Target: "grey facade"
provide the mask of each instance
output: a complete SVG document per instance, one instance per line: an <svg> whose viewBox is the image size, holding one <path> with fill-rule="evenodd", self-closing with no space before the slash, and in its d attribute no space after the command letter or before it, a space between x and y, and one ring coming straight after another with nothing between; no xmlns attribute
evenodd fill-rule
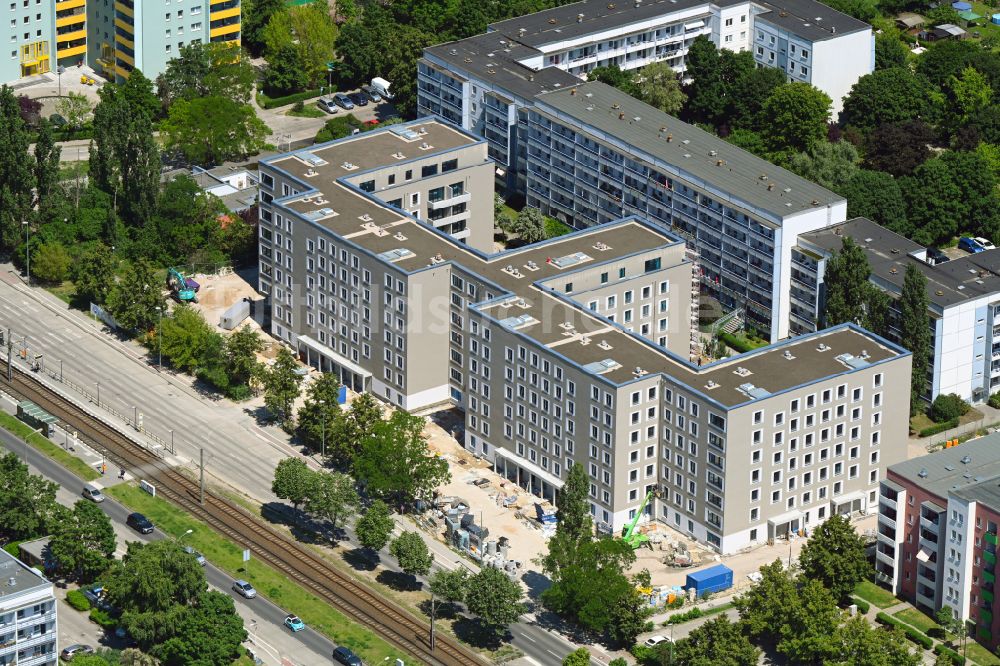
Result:
<svg viewBox="0 0 1000 666"><path fill-rule="evenodd" d="M0 665L34 666L44 664L56 664L58 660L57 611L53 585L38 573L4 551L0 551Z"/></svg>

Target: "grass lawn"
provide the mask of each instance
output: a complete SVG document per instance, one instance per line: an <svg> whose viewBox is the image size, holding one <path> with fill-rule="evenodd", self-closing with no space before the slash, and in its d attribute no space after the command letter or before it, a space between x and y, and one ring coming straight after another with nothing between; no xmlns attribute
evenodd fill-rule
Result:
<svg viewBox="0 0 1000 666"><path fill-rule="evenodd" d="M887 608L899 602L890 592L878 586L873 582L865 580L859 583L854 590L854 594L875 606L879 608Z"/></svg>
<svg viewBox="0 0 1000 666"><path fill-rule="evenodd" d="M913 608L908 608L897 612L894 616L916 628L926 634L929 631L940 627L938 623L922 612Z"/></svg>
<svg viewBox="0 0 1000 666"><path fill-rule="evenodd" d="M924 429L935 425L937 424L924 413L920 412L910 418L910 429L916 432L919 432Z"/></svg>
<svg viewBox="0 0 1000 666"><path fill-rule="evenodd" d="M322 600L302 588L264 563L252 558L248 563L242 562L242 547L219 535L206 525L163 499L152 497L132 484L121 484L108 489L107 493L127 506L144 514L153 521L160 530L177 538L190 529L194 531L185 538L185 543L194 547L215 565L237 577L247 580L263 595L276 604L300 616L306 623L338 644L346 645L360 655L368 664L377 664L387 660L391 663L398 658L410 661L410 657L398 651L370 630L354 622Z"/></svg>
<svg viewBox="0 0 1000 666"><path fill-rule="evenodd" d="M29 426L13 416L0 411L0 427L23 439L27 436L28 443L48 457L56 461L86 481L94 480L100 476L99 472L86 463L35 431ZM73 488L69 490L76 492Z"/></svg>
<svg viewBox="0 0 1000 666"><path fill-rule="evenodd" d="M324 117L326 114L316 106L310 104L308 105L304 105L300 111L295 111L294 108L286 113L287 116L310 118L317 118Z"/></svg>
<svg viewBox="0 0 1000 666"><path fill-rule="evenodd" d="M45 289L61 300L68 304L72 305L76 295L75 286L73 282L67 280L58 285L47 285Z"/></svg>
<svg viewBox="0 0 1000 666"><path fill-rule="evenodd" d="M993 654L985 647L974 641L970 638L965 648L968 659L982 666L993 666L1000 665L1000 658ZM955 649L961 654L961 648L960 646Z"/></svg>

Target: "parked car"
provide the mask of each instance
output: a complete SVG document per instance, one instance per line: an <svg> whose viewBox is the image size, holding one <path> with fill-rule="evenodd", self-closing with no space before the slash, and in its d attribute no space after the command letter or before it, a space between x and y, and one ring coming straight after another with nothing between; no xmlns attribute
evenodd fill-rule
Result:
<svg viewBox="0 0 1000 666"><path fill-rule="evenodd" d="M235 580L231 588L246 599L252 599L256 597L257 593L254 587L248 582L244 580Z"/></svg>
<svg viewBox="0 0 1000 666"><path fill-rule="evenodd" d="M83 497L91 500L96 503L104 502L105 497L100 488L92 484L86 484L83 489L82 493Z"/></svg>
<svg viewBox="0 0 1000 666"><path fill-rule="evenodd" d="M938 249L934 248L928 248L926 256L929 264L936 265L949 261L949 257L945 253Z"/></svg>
<svg viewBox="0 0 1000 666"><path fill-rule="evenodd" d="M646 639L644 643L645 647L654 648L660 644L672 642L670 639L662 635L655 635Z"/></svg>
<svg viewBox="0 0 1000 666"><path fill-rule="evenodd" d="M190 546L186 546L184 549L185 552L191 555L195 558L197 563L202 566L206 566L207 562L204 556L200 553Z"/></svg>
<svg viewBox="0 0 1000 666"><path fill-rule="evenodd" d="M135 512L137 513L132 513L127 517L126 524L141 534L151 534L154 530L154 526L152 522L142 514Z"/></svg>
<svg viewBox="0 0 1000 666"><path fill-rule="evenodd" d="M374 103L379 103L382 101L382 97L378 91L374 90L371 86L367 85L363 85L360 90Z"/></svg>
<svg viewBox="0 0 1000 666"><path fill-rule="evenodd" d="M72 661L75 656L83 654L87 655L94 654L95 652L94 648L88 645L82 644L73 644L63 649L60 654L61 659L65 661Z"/></svg>
<svg viewBox="0 0 1000 666"><path fill-rule="evenodd" d="M346 647L340 646L333 651L333 658L339 663L349 666L364 666L363 661L354 653Z"/></svg>
<svg viewBox="0 0 1000 666"><path fill-rule="evenodd" d="M368 105L369 101L368 96L361 92L350 94L350 98L355 105L359 107L363 107Z"/></svg>
<svg viewBox="0 0 1000 666"><path fill-rule="evenodd" d="M305 628L305 624L301 619L294 615L288 615L284 620L284 625L289 628L293 632L297 632L302 630Z"/></svg>
<svg viewBox="0 0 1000 666"><path fill-rule="evenodd" d="M330 114L334 114L338 112L339 108L336 103L332 99L328 98L319 98L316 103L318 108L325 112Z"/></svg>
<svg viewBox="0 0 1000 666"><path fill-rule="evenodd" d="M974 240L985 250L992 250L997 248L990 240L982 237L976 237L972 240Z"/></svg>
<svg viewBox="0 0 1000 666"><path fill-rule="evenodd" d="M336 93L333 98L336 104L342 108L346 110L350 110L354 109L354 104L349 96L343 93Z"/></svg>
<svg viewBox="0 0 1000 666"><path fill-rule="evenodd" d="M985 251L985 248L975 238L967 237L963 237L959 240L958 247L960 249L973 254Z"/></svg>

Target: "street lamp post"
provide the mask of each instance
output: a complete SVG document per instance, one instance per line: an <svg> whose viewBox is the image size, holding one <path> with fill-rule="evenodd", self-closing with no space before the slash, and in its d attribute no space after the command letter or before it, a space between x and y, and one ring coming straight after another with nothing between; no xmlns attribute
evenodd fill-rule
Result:
<svg viewBox="0 0 1000 666"><path fill-rule="evenodd" d="M325 406L326 404L324 400L319 400L317 404L318 404L321 410L321 437L322 447L321 452L325 463L325 429L326 415Z"/></svg>
<svg viewBox="0 0 1000 666"><path fill-rule="evenodd" d="M100 383L96 381L97 394L97 398L96 403L97 401L97 406L100 407Z"/></svg>
<svg viewBox="0 0 1000 666"><path fill-rule="evenodd" d="M435 648L436 630L435 631L436 608L436 597L432 591L431 602L431 609L430 628L429 643L430 651L433 652Z"/></svg>
<svg viewBox="0 0 1000 666"><path fill-rule="evenodd" d="M162 307L158 306L157 308L158 315L157 338L158 362L157 369L159 373L162 368Z"/></svg>
<svg viewBox="0 0 1000 666"><path fill-rule="evenodd" d="M30 240L30 226L28 220L23 220L22 223L25 229L25 233L26 243L25 247L26 259L26 274L28 283L30 284L30 246L29 248Z"/></svg>

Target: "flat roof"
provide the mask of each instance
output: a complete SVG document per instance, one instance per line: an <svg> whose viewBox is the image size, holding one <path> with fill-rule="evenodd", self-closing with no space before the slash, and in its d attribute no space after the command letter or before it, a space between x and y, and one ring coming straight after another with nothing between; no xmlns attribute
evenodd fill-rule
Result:
<svg viewBox="0 0 1000 666"><path fill-rule="evenodd" d="M884 284L891 284L901 293L907 265L913 264L927 278L927 294L930 302L943 309L969 300L1000 294L1000 248L968 255L932 266L910 254L924 251L925 247L891 231L866 218L855 218L841 224L800 235L800 242L806 242L832 253L841 250L844 236L849 236L864 250L875 276Z"/></svg>
<svg viewBox="0 0 1000 666"><path fill-rule="evenodd" d="M289 174L314 190L275 200L276 205L292 211L374 255L384 255L383 260L406 272L420 271L449 261L495 285L498 293L495 299L472 306L498 322L521 316L529 317L516 332L583 367L612 359L616 364L597 373L614 384L624 384L648 373L664 373L728 407L909 353L850 324L797 338L702 367L696 365L602 317L545 285L554 279L638 253L675 247L677 264L685 263L681 241L666 230L633 218L582 230L529 246L485 256L408 214L388 207L376 194L364 194L346 182L364 171L343 168L344 160L363 161L368 168L398 164L400 150L409 158L421 156L413 148L424 142L438 150L445 146L459 147L480 142L439 120L420 120L403 125L377 130L261 161ZM303 152L328 163L309 167ZM584 259L563 265L558 259L574 255ZM405 140L402 135L408 129L418 133L419 139Z"/></svg>
<svg viewBox="0 0 1000 666"><path fill-rule="evenodd" d="M943 500L952 494L967 500L983 502L995 510L1000 510L1000 434L993 433L983 437L967 441L957 446L941 450L892 465L888 471L923 489L927 492Z"/></svg>
<svg viewBox="0 0 1000 666"><path fill-rule="evenodd" d="M827 5L813 0L753 0L754 3L766 8L768 12L756 15L755 20L760 18L797 35L815 42L839 37L845 34L871 29L871 25L865 22L838 11Z"/></svg>
<svg viewBox="0 0 1000 666"><path fill-rule="evenodd" d="M843 197L733 145L714 135L682 121L601 82L586 82L572 88L541 94L536 99L536 110L544 113L547 109L577 120L579 124L631 147L627 152L670 165L686 178L709 188L727 193L737 204L768 212L778 219L798 213L844 202Z"/></svg>
<svg viewBox="0 0 1000 666"><path fill-rule="evenodd" d="M615 2L604 0L584 0L490 24L489 29L503 34L521 43L535 48L625 26L696 7L704 6L707 14L711 5L723 7L741 4L746 0L720 0L716 2L705 0L655 0L649 1L619 0Z"/></svg>
<svg viewBox="0 0 1000 666"><path fill-rule="evenodd" d="M0 609L7 608L8 600L28 593L52 588L52 583L39 574L39 573L5 551L0 548Z"/></svg>
<svg viewBox="0 0 1000 666"><path fill-rule="evenodd" d="M435 58L459 71L472 75L485 82L490 82L512 94L528 100L544 92L578 84L580 79L557 67L548 67L537 71L522 64L518 61L538 54L538 50L518 43L501 32L489 32L453 42L445 43L426 48L424 54ZM447 72L453 76L455 72Z"/></svg>

